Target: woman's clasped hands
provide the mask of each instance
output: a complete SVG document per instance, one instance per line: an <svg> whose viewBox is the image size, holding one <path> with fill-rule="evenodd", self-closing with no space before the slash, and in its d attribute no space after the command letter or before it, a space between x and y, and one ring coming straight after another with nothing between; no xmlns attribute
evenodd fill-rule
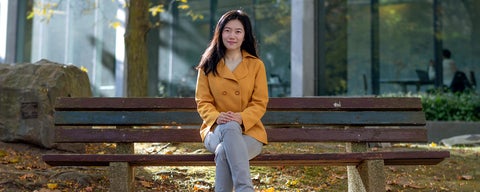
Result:
<svg viewBox="0 0 480 192"><path fill-rule="evenodd" d="M223 124L227 123L231 121L234 121L242 125L242 118L240 113L235 113L231 111L227 111L229 112L221 112L218 117L216 122L218 123L216 124Z"/></svg>

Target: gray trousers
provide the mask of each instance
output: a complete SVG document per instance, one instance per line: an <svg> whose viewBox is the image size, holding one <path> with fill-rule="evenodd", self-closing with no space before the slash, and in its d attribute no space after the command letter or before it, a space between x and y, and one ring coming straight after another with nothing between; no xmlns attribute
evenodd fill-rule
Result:
<svg viewBox="0 0 480 192"><path fill-rule="evenodd" d="M232 121L225 124L218 125L213 132L209 132L206 136L204 142L206 149L215 154L216 171L215 182L215 191L220 192L231 192L234 188L236 192L252 192L254 191L250 173L249 160L260 154L260 153L264 144L251 137L243 134L240 125L236 122Z"/></svg>

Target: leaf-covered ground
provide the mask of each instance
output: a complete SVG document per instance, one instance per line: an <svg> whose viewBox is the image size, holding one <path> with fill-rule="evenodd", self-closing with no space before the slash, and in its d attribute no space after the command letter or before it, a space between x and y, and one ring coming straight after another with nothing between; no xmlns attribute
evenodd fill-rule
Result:
<svg viewBox="0 0 480 192"><path fill-rule="evenodd" d="M107 167L51 167L42 162L41 155L45 153L63 152L38 148L30 145L15 143L0 143L0 192L21 191L55 192L66 191L108 191ZM414 150L418 149L439 150L451 150L452 157L435 166L389 166L385 168L387 179L386 191L478 191L480 187L480 147L457 147L449 149L433 145L425 146L396 145L378 150ZM347 176L345 167L304 167L282 166L280 167L252 167L252 177L257 191L347 191ZM213 191L214 167L138 167L136 171L136 191ZM289 152L305 152L344 151L344 144L270 144L263 150L268 153ZM167 144L143 145L135 146L139 153L204 153L203 147L199 145L171 145ZM89 145L86 150L92 153L108 153L114 147L109 145Z"/></svg>

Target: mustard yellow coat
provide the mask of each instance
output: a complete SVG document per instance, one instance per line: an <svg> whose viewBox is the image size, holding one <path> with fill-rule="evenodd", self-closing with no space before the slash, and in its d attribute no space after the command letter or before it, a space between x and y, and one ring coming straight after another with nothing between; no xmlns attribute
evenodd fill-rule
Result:
<svg viewBox="0 0 480 192"><path fill-rule="evenodd" d="M229 111L236 112L240 112L243 120L243 130L244 134L248 135L267 145L267 137L265 129L261 121L262 117L266 111L266 107L268 102L268 91L265 66L263 62L258 58L242 50L243 59L232 73L222 60L218 63L217 68L218 73L215 77L212 72L205 76L204 70L198 70L195 100L197 104L197 110L203 121L200 131L201 136L203 140L208 132L214 129L216 125L216 121L220 112L225 112Z"/></svg>

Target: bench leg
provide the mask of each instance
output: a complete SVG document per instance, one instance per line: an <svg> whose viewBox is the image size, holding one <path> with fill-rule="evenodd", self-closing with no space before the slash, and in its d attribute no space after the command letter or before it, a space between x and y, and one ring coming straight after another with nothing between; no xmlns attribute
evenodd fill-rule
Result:
<svg viewBox="0 0 480 192"><path fill-rule="evenodd" d="M347 166L348 176L348 188L349 192L370 192L385 191L385 182L386 184L384 169L384 165L383 160L368 160L356 167L354 166Z"/></svg>
<svg viewBox="0 0 480 192"><path fill-rule="evenodd" d="M135 183L134 170L132 166L127 162L110 162L109 172L110 184L110 190L108 191L115 192L131 192L135 191ZM134 143L116 143L116 154L134 154ZM117 129L125 129L130 127L117 127Z"/></svg>
<svg viewBox="0 0 480 192"><path fill-rule="evenodd" d="M111 162L109 167L110 189L109 191L114 192L133 192L134 190L134 176L133 178L134 172L133 167L128 164L130 163L124 162Z"/></svg>
<svg viewBox="0 0 480 192"><path fill-rule="evenodd" d="M348 192L370 192L385 191L385 184L386 182L384 170L384 160L367 160L356 166L347 166L348 182ZM367 143L347 143L347 152L363 152L367 151Z"/></svg>

